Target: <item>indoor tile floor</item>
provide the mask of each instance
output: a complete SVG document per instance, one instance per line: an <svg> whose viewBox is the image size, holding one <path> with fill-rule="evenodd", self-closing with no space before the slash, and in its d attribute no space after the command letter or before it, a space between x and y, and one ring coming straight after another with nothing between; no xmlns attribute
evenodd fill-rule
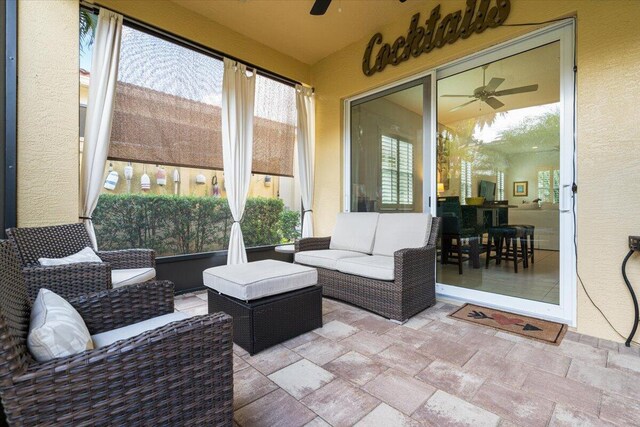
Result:
<svg viewBox="0 0 640 427"><path fill-rule="evenodd" d="M640 347L628 348L613 342L569 332L560 346L553 346L448 318L454 306L440 302L401 325L394 323L363 310L333 300L323 299L324 326L253 356L234 346L234 421L238 426L465 426L640 426ZM206 292L176 296L175 309L194 315L207 313Z"/></svg>
<svg viewBox="0 0 640 427"><path fill-rule="evenodd" d="M481 268L477 269L472 268L469 261L463 263L463 274L459 274L458 266L453 264L437 265L437 282L476 290L555 304L559 304L559 251L535 250L535 263L530 263L526 270L520 262L518 274L514 272L513 262L509 261L496 265L495 260L490 261L489 268L485 268L486 259L484 255L480 256Z"/></svg>

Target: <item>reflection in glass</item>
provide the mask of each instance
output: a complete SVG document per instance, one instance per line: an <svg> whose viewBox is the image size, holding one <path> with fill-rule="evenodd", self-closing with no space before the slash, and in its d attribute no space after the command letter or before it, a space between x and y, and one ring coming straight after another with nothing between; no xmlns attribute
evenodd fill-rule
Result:
<svg viewBox="0 0 640 427"><path fill-rule="evenodd" d="M559 110L560 90L559 42L556 42L439 80L437 86L437 110L438 134L436 150L437 160L438 215L443 217L443 230L437 276L440 283L555 304L559 304L559 256L560 120Z"/></svg>

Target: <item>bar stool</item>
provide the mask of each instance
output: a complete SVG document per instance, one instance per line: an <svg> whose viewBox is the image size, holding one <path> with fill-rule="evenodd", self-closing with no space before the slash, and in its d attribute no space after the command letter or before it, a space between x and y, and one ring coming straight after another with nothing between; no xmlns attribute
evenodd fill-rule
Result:
<svg viewBox="0 0 640 427"><path fill-rule="evenodd" d="M524 228L509 226L488 227L488 237L486 257L486 264L485 268L488 269L490 260L495 259L496 265L500 265L504 255L505 262L511 260L514 262L514 272L518 273L518 246L517 244L519 239L521 243L522 258L525 259L527 254L526 243L524 243ZM494 250L495 255L491 256L491 250Z"/></svg>
<svg viewBox="0 0 640 427"><path fill-rule="evenodd" d="M533 264L535 260L535 226L528 224L503 224L503 226L519 228L523 230L524 238L524 243L521 236L521 245L526 245L526 254L528 255L524 260L523 266L528 269L528 258L531 258L531 263Z"/></svg>

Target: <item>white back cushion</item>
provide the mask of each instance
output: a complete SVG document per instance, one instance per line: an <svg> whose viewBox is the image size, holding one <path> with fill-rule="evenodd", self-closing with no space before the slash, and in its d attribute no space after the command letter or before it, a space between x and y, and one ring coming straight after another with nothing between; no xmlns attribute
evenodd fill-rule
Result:
<svg viewBox="0 0 640 427"><path fill-rule="evenodd" d="M353 251L371 254L379 215L378 213L339 213L337 217L336 224L331 238L330 249Z"/></svg>
<svg viewBox="0 0 640 427"><path fill-rule="evenodd" d="M27 340L27 345L34 358L40 362L45 362L55 358L64 357L80 353L86 350L94 348L91 336L82 318L72 305L58 295L46 289L41 288L32 307L29 332Z"/></svg>
<svg viewBox="0 0 640 427"><path fill-rule="evenodd" d="M76 253L66 257L60 258L38 258L40 265L45 266L51 266L69 264L75 263L92 262L103 262L97 255L92 248L87 247Z"/></svg>
<svg viewBox="0 0 640 427"><path fill-rule="evenodd" d="M429 238L432 218L431 214L419 213L394 213L392 214L381 214L378 221L373 252L374 255L380 255L393 256L396 251L407 248L413 248L425 246Z"/></svg>

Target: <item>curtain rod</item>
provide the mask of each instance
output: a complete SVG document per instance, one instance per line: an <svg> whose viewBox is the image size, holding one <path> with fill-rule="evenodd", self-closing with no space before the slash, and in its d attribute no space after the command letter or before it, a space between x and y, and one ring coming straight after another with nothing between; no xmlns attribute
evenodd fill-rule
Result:
<svg viewBox="0 0 640 427"><path fill-rule="evenodd" d="M147 32L152 32L157 36L193 49L195 49L202 53L220 60L227 58L245 64L249 69L253 69L258 73L266 76L289 86L304 85L298 81L240 59L199 43L195 42L173 33L155 26L138 20L120 12L103 6L98 3L91 3L84 0L80 0L80 7L87 9L96 14L99 13L100 8L105 8L121 15L128 26Z"/></svg>

